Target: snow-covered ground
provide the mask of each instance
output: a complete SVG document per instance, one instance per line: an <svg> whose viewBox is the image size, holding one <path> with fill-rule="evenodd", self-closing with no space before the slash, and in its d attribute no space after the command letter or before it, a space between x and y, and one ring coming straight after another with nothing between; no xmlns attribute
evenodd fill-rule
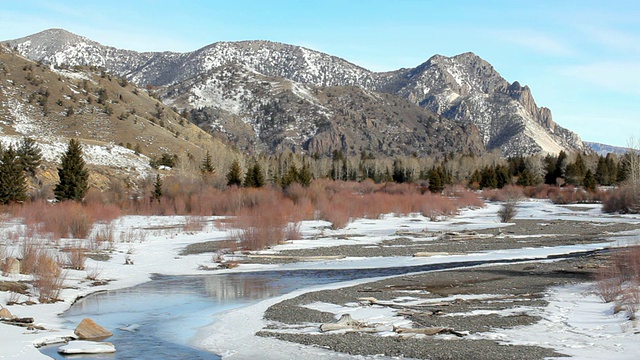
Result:
<svg viewBox="0 0 640 360"><path fill-rule="evenodd" d="M15 316L35 318L37 323L50 330L34 332L0 323L0 358L25 359L47 358L33 346L52 338L70 335L74 329L63 329L63 321L59 316L76 298L98 291L129 287L148 281L152 274L182 275L211 273L200 269L200 265L215 266L211 254L180 256L179 252L191 243L226 240L230 231L215 227L217 218L201 218L206 223L202 232L184 232L181 227L188 219L178 216L156 217L128 216L114 221L114 233L119 240L112 245L111 258L107 261L87 260L85 271L69 270L61 297L65 301L52 304L6 306ZM640 352L631 323L621 316L613 316L612 304L602 304L589 291L589 284L551 289L548 294L549 306L538 314L543 321L517 333L507 330L481 335L489 338L549 346L580 358L605 358L612 354L619 358ZM201 330L194 344L231 358L286 358L351 357L346 355L337 355L326 350L254 336L264 326L263 313L270 305L306 292L323 288L337 288L373 280L367 279L304 289L216 316L214 324ZM353 244L372 245L396 237L398 232L475 230L508 226L497 221L498 204L489 204L486 208L465 211L445 221L433 222L419 215L404 217L386 216L380 220L363 219L352 222L344 229L332 231L324 221L311 221L303 223L301 228L304 239L277 246L264 253L282 250ZM503 250L461 255L422 257L400 257L354 258L274 265L242 265L238 268L218 272L270 270L392 267L475 260L530 258L600 248L614 244L623 245L637 240L640 231L632 231L625 237L612 238L609 243L546 248ZM602 214L598 205L580 205L580 209L557 206L545 201L529 201L519 204L518 218L552 220L579 220L595 222L640 222L637 216L613 216ZM377 313L371 310L354 311L348 310L360 320L393 325L402 320L390 313ZM0 239L9 239L8 233L19 231L21 226L4 219L0 224ZM87 279L87 273L99 274L97 278L111 280L107 285L92 287ZM310 305L339 314L345 310L329 304L318 303ZM5 251L9 254L19 254L19 242L9 243ZM27 275L11 275L0 278L6 281L29 280ZM0 291L0 304L4 305L14 295ZM125 265L125 259L133 260L133 265ZM28 300L24 295L18 301Z"/></svg>

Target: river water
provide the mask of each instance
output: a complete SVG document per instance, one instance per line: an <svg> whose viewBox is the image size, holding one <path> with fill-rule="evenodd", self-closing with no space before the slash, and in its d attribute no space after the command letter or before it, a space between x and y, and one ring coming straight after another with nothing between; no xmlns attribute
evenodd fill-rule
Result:
<svg viewBox="0 0 640 360"><path fill-rule="evenodd" d="M472 266L489 263L509 263L521 261L516 259L508 260L464 262L406 267L365 269L271 271L207 275L201 276L154 276L152 281L130 288L94 294L79 301L63 314L66 326L73 329L84 317L89 317L115 334L107 340L116 346L117 352L109 355L73 356L73 358L96 359L221 359L217 355L189 346L189 342L196 334L198 328L211 324L213 315L297 290L318 285L351 280ZM66 359L56 352L58 345L41 348L43 353L55 359Z"/></svg>

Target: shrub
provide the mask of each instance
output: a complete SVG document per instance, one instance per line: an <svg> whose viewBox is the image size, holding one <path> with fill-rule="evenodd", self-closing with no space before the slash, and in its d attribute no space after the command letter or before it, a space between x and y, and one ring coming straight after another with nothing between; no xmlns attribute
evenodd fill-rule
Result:
<svg viewBox="0 0 640 360"><path fill-rule="evenodd" d="M39 301L42 303L50 303L58 300L60 292L62 289L66 274L62 270L58 263L54 258L44 252L38 258L36 270L34 274L34 286L39 295Z"/></svg>
<svg viewBox="0 0 640 360"><path fill-rule="evenodd" d="M509 222L514 218L517 212L516 208L517 202L512 200L510 200L503 203L498 211L498 214L500 221L504 223Z"/></svg>
<svg viewBox="0 0 640 360"><path fill-rule="evenodd" d="M620 277L620 273L616 271L616 269L610 267L606 267L599 270L596 276L596 294L606 303L615 301L622 291L622 282Z"/></svg>
<svg viewBox="0 0 640 360"><path fill-rule="evenodd" d="M66 261L65 263L66 267L77 270L85 270L86 254L86 249L81 243L77 243L73 246L68 246L63 250L66 254Z"/></svg>
<svg viewBox="0 0 640 360"><path fill-rule="evenodd" d="M609 213L619 212L617 213L628 213L637 212L637 198L635 193L630 186L623 186L610 192L608 196L604 201L602 211Z"/></svg>

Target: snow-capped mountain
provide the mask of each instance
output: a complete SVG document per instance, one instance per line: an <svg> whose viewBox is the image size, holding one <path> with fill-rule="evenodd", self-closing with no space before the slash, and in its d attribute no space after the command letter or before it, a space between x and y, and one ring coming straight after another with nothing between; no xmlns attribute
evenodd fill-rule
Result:
<svg viewBox="0 0 640 360"><path fill-rule="evenodd" d="M54 29L7 42L28 58L49 63L74 65L78 64L100 66L141 86L146 85L180 88L182 93L190 93L192 101L176 101L166 91L164 100L194 109L201 107L225 111L231 98L247 89L230 90L228 78L218 73L219 81L212 81L202 78L213 74L212 70L231 65L238 66L248 73L257 73L266 77L286 79L298 89L352 86L368 91L397 95L416 105L452 120L464 127L476 126L487 150L498 148L506 155L529 154L541 152L556 153L560 151L586 151L585 147L578 135L553 123L550 109L538 108L528 87L506 81L489 63L472 53L449 57L437 55L415 68L383 73L375 73L333 56L298 46L265 41L219 42L188 53L141 53L109 47L59 29ZM295 130L298 126L297 139L308 143L297 143L298 148L307 149L309 138L301 135L314 127L306 122L323 122L323 116L336 117L335 113L324 111L308 119L286 124ZM300 100L316 107L317 101L305 101L304 97ZM351 111L347 102L341 111ZM188 90L188 84L193 84L194 88ZM205 82L208 90L202 91ZM245 114L246 119L254 115Z"/></svg>

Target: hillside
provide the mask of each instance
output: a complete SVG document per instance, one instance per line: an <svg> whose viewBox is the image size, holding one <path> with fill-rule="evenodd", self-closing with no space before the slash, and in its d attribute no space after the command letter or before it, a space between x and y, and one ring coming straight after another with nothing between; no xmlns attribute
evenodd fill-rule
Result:
<svg viewBox="0 0 640 360"><path fill-rule="evenodd" d="M54 167L70 138L78 138L84 145L86 159L89 165L99 168L107 175L114 169L117 173L135 176L145 175L150 169L149 161L166 153L185 159L201 160L207 150L219 154L221 160L228 151L222 143L181 117L171 109L124 79L118 78L93 67L54 67L31 61L0 45L0 71L3 75L0 87L0 140L5 144L14 143L25 136L35 139L42 149L49 168Z"/></svg>

